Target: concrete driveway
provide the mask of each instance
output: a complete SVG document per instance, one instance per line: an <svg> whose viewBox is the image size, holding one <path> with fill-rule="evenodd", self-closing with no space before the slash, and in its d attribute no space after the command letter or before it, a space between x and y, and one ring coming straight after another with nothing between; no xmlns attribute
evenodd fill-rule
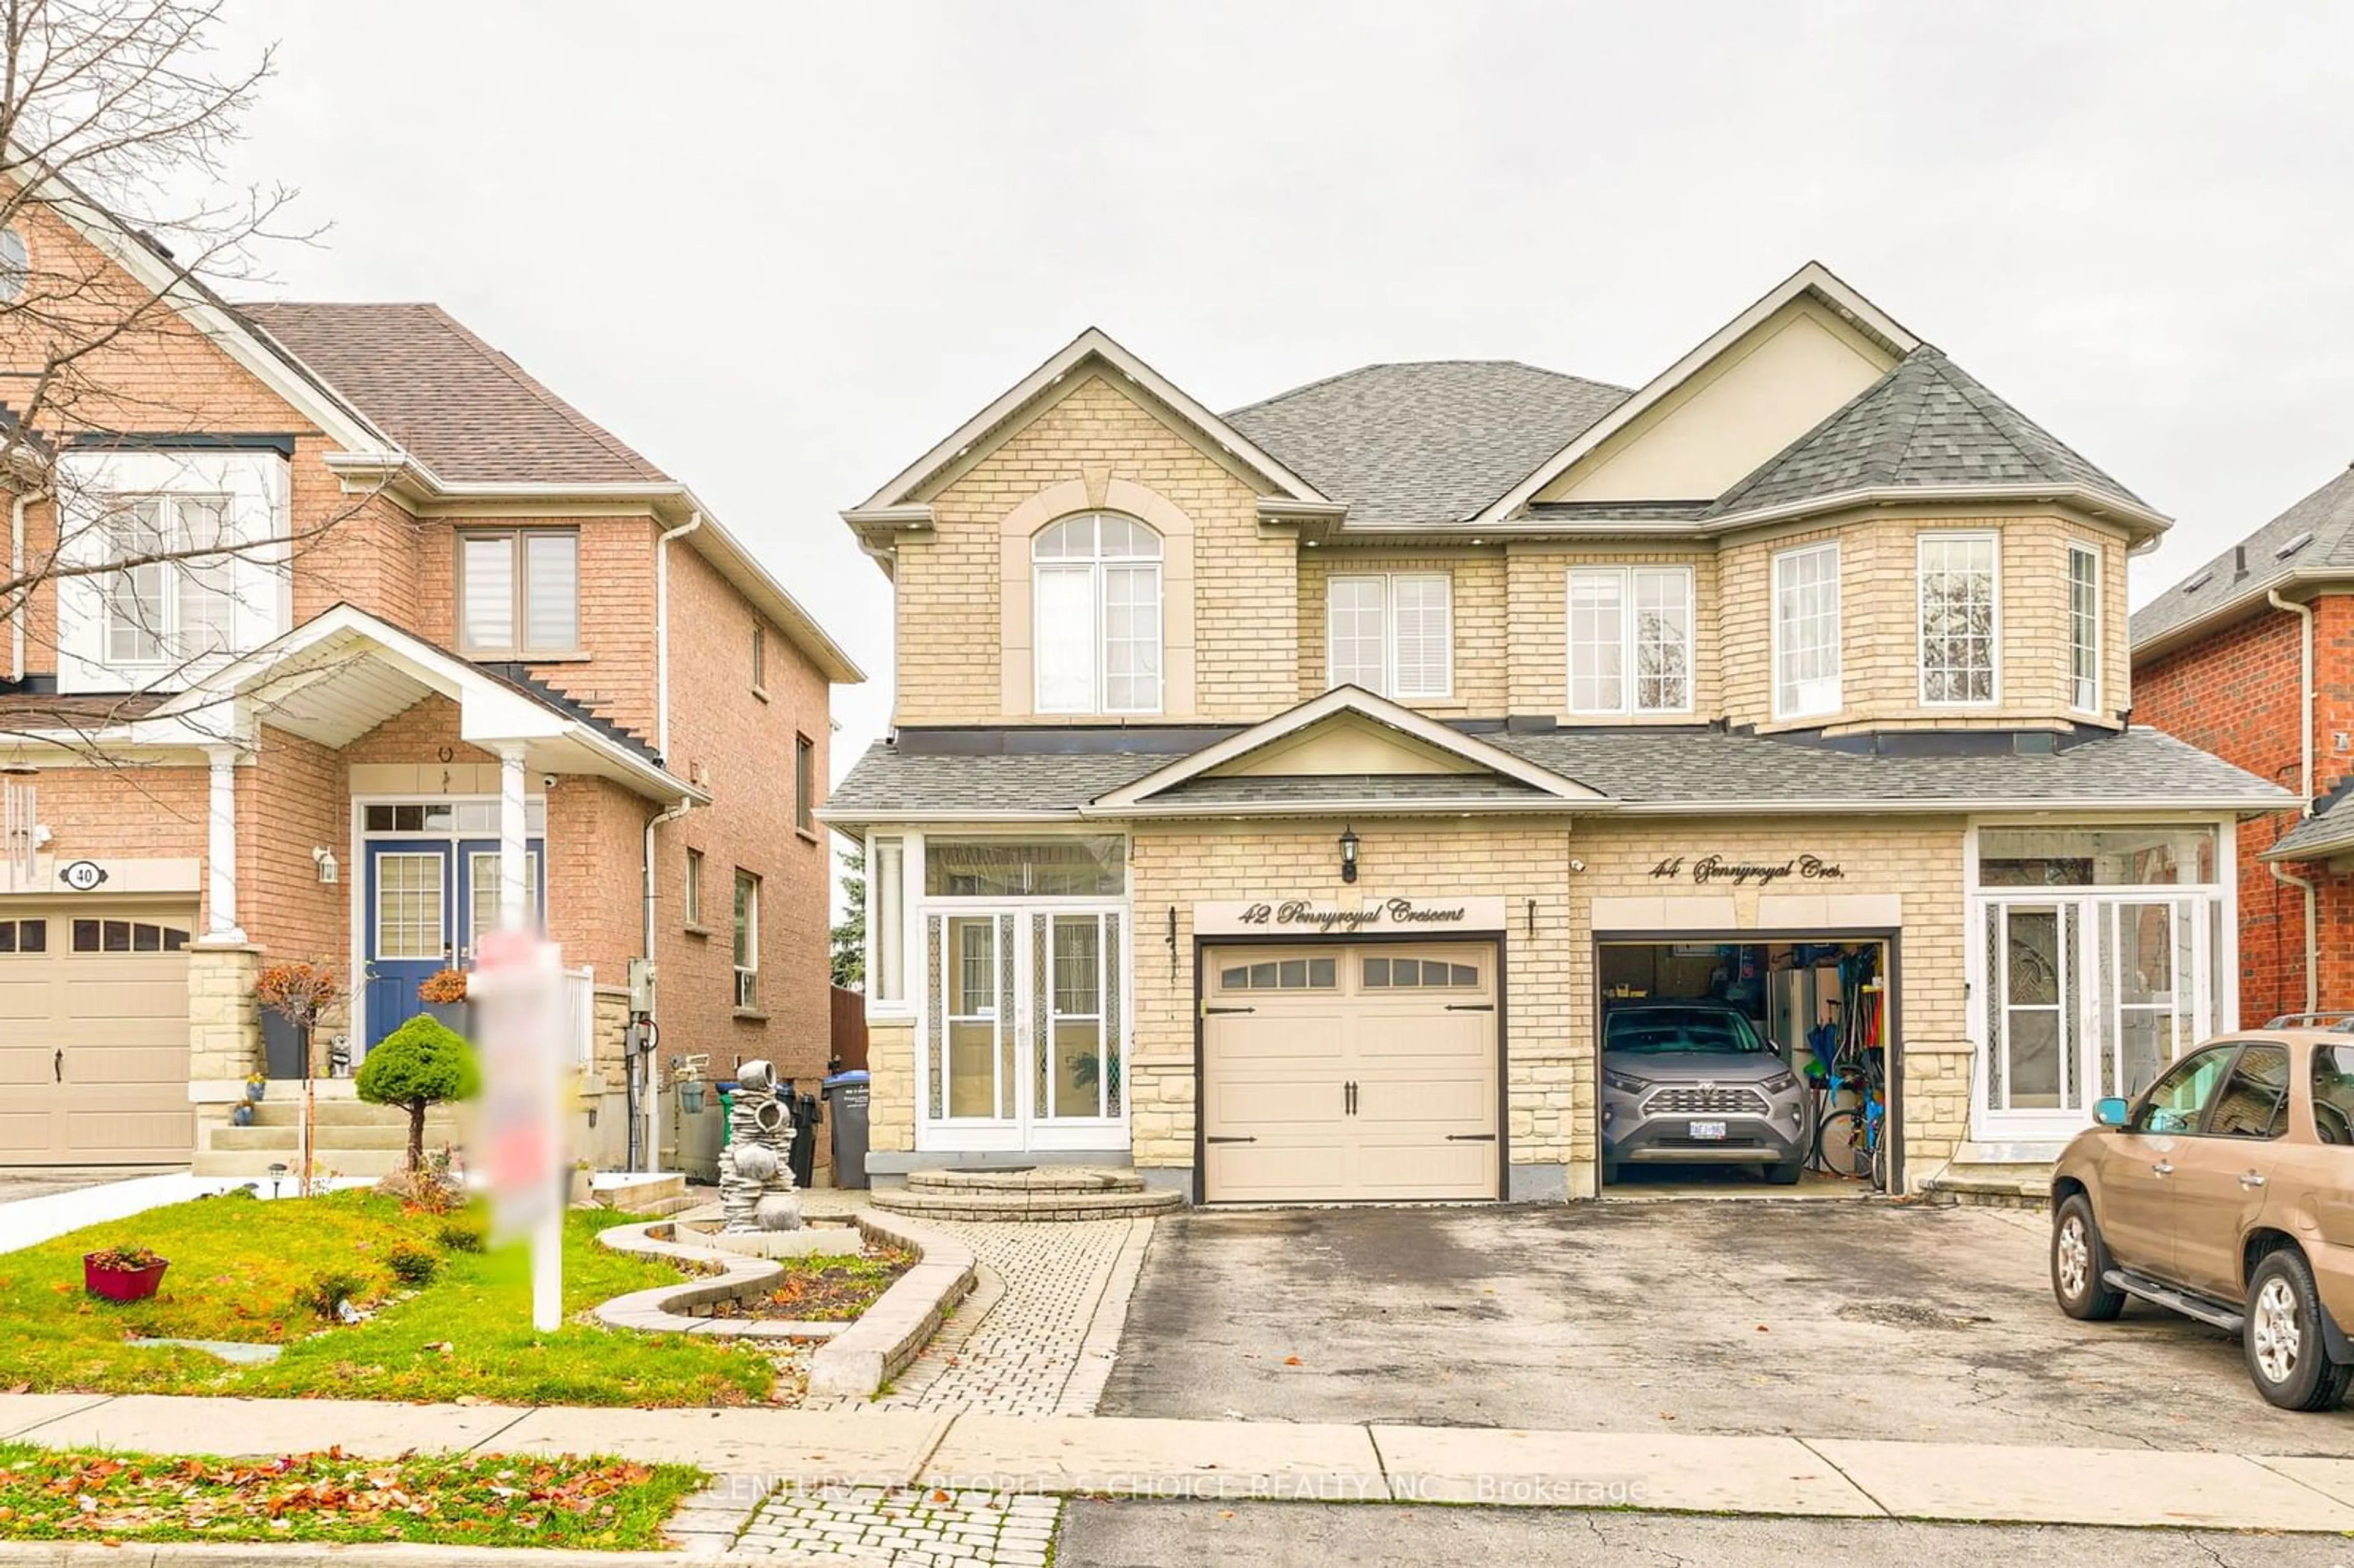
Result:
<svg viewBox="0 0 2354 1568"><path fill-rule="evenodd" d="M2354 1411L2315 1416L2275 1411L2248 1383L2236 1339L2139 1304L2115 1324L2077 1324L2058 1313L2046 1283L2045 1217L2020 1212L1843 1203L1723 1201L1531 1207L1186 1213L1159 1221L1101 1410L1102 1414L1475 1425L2354 1455Z"/></svg>

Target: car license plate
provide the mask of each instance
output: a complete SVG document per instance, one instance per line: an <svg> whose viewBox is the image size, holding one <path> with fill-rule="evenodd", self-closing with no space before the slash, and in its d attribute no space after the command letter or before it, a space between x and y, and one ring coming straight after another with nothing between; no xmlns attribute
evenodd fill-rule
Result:
<svg viewBox="0 0 2354 1568"><path fill-rule="evenodd" d="M1694 1139L1722 1139L1726 1137L1727 1124L1721 1120L1707 1121L1692 1121L1689 1123L1689 1136Z"/></svg>

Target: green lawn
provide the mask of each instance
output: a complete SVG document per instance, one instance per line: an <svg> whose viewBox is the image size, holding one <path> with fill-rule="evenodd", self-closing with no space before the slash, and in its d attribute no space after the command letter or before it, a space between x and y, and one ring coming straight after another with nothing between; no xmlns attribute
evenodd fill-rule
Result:
<svg viewBox="0 0 2354 1568"><path fill-rule="evenodd" d="M480 1456L362 1460L334 1451L263 1461L45 1449L0 1443L0 1539L79 1541L111 1544L133 1541L371 1542L375 1542L628 1551L663 1549L660 1525L705 1477L693 1467L642 1465L614 1460Z"/></svg>
<svg viewBox="0 0 2354 1568"><path fill-rule="evenodd" d="M0 1257L0 1389L190 1393L633 1405L735 1404L765 1401L777 1374L756 1348L605 1330L585 1317L601 1300L680 1277L669 1265L611 1252L595 1243L598 1231L632 1218L607 1211L574 1211L566 1215L565 1327L545 1337L529 1330L527 1259L520 1248L474 1253L448 1245L453 1231L479 1230L480 1216L423 1214L374 1192L345 1191L303 1201L208 1198L96 1226ZM108 1245L146 1245L172 1263L156 1298L120 1306L87 1295L81 1279L81 1253ZM348 1327L329 1322L298 1298L328 1274L347 1275L358 1301L385 1303L369 1321ZM237 1367L198 1350L130 1346L131 1336L261 1341L286 1347L276 1363ZM438 1255L438 1272L422 1287L400 1283L392 1258L404 1246Z"/></svg>

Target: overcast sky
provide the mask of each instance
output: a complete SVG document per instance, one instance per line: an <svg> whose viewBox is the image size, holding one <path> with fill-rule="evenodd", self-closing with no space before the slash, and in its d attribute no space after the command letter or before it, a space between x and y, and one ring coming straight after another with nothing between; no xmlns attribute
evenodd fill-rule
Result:
<svg viewBox="0 0 2354 1568"><path fill-rule="evenodd" d="M241 175L294 185L323 245L271 257L287 298L435 300L701 494L868 670L869 684L836 693L837 777L886 723L891 668L888 587L837 516L1087 324L1098 324L1214 408L1373 361L1495 356L1638 386L1808 258L1817 259L2180 523L2134 577L2138 603L2354 460L2353 5L1657 4L607 4L580 0L234 0L234 49L276 39L281 69L236 156Z"/></svg>

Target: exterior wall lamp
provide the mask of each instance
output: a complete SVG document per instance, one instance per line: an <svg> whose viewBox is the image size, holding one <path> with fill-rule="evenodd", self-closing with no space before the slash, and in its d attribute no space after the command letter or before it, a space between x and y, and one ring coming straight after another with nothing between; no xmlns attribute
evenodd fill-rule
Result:
<svg viewBox="0 0 2354 1568"><path fill-rule="evenodd" d="M1346 825L1339 840L1341 878L1345 884L1354 884L1358 878L1358 862L1359 840L1352 828Z"/></svg>

